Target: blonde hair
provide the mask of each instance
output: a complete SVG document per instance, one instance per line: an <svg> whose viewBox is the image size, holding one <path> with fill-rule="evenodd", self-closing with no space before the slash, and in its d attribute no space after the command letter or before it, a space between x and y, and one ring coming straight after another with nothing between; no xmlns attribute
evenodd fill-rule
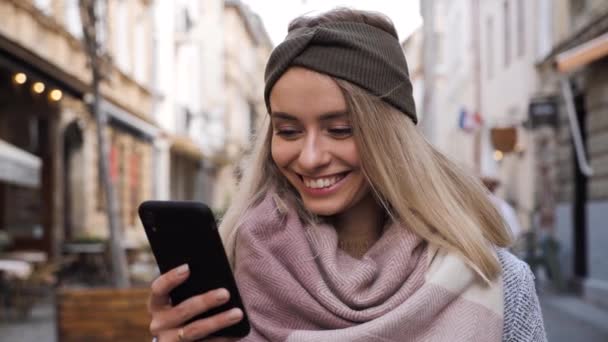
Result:
<svg viewBox="0 0 608 342"><path fill-rule="evenodd" d="M393 220L401 223L427 241L460 255L486 282L500 274L500 265L494 252L494 247L507 247L511 242L511 236L499 213L489 200L489 194L479 181L440 153L427 142L410 118L377 97L344 80L334 79L341 89L347 105L364 174L374 193ZM298 195L276 168L270 152L272 133L269 115L262 122L252 151L243 162L244 173L238 191L219 227L230 262L234 263L236 235L247 210L256 205L271 188L275 190L275 201L281 211L293 206L307 222L314 223L314 218L301 203ZM375 15L357 11L357 18L368 18ZM341 15L344 20L354 20L342 9ZM290 29L311 23L301 20L298 25L290 25Z"/></svg>

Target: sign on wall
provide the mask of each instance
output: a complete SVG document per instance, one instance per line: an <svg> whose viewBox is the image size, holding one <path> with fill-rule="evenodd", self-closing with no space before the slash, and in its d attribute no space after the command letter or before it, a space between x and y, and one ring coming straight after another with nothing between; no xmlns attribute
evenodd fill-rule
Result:
<svg viewBox="0 0 608 342"><path fill-rule="evenodd" d="M538 128L542 126L547 126L556 127L558 123L558 110L557 103L555 98L539 98L532 100L529 106L529 117L530 123L532 128Z"/></svg>

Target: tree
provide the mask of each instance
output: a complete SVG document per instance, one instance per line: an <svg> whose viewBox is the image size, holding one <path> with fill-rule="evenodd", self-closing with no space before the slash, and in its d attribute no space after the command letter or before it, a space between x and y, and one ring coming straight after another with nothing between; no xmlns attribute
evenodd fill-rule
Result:
<svg viewBox="0 0 608 342"><path fill-rule="evenodd" d="M107 120L107 113L101 110L101 98L100 85L103 80L104 72L107 68L107 58L104 58L102 36L104 11L107 7L104 0L79 0L79 6L83 31L85 49L87 54L92 75L91 87L92 99L90 110L95 117L98 143L98 164L99 172L105 192L106 208L110 231L110 239L111 265L114 285L119 288L129 287L129 281L125 251L122 245L122 231L118 217L118 204L112 183L110 179L108 163L108 143L106 134Z"/></svg>

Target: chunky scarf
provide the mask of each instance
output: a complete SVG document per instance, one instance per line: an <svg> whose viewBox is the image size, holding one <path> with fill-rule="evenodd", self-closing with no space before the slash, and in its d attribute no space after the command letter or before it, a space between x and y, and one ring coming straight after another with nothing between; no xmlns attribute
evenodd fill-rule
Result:
<svg viewBox="0 0 608 342"><path fill-rule="evenodd" d="M501 341L503 325L502 279L497 279L486 286L460 258L429 245L410 231L396 224L387 225L381 237L361 259L355 259L338 248L337 233L331 225L322 224L312 227L304 226L294 209L282 215L270 195L246 215L245 223L239 230L236 243L235 276L252 325L252 332L243 341Z"/></svg>

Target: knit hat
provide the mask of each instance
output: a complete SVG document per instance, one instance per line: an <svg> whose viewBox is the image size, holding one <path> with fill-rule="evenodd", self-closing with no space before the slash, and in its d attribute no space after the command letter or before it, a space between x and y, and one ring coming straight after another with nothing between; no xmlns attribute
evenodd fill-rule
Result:
<svg viewBox="0 0 608 342"><path fill-rule="evenodd" d="M268 113L271 112L269 97L273 86L290 66L301 66L334 77L348 81L364 89L388 103L410 117L417 124L417 119L411 84L406 60L398 39L386 31L364 23L352 22L335 22L311 27L304 27L291 30L283 42L276 47L271 54L265 70L265 87L264 96Z"/></svg>

